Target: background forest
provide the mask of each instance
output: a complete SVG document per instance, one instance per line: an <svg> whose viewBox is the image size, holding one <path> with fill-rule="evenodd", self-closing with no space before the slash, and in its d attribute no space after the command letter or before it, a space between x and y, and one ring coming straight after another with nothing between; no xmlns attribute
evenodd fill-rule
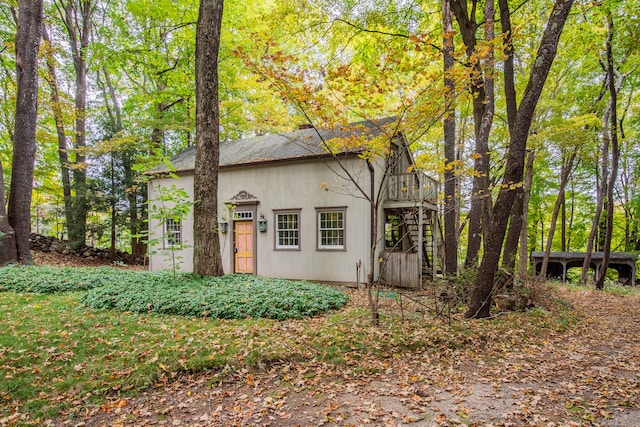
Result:
<svg viewBox="0 0 640 427"><path fill-rule="evenodd" d="M219 60L221 140L290 130L306 122L322 128L357 121L395 116L418 158L418 166L443 183L443 211L448 260L475 266L482 251L482 225L489 219L492 201L502 186L507 151L517 106L521 101L553 3L543 0L493 2L463 1L376 0L366 1L245 0L225 3ZM144 171L195 142L195 37L198 3L188 0L44 0L45 20L40 54L37 147L31 221L32 231L83 243L141 253L146 249L138 237L144 233L146 192ZM607 0L600 2L576 1L566 22L555 58L528 132L526 169L523 183L511 183L517 191L511 225L505 246L520 240L521 270L531 250L585 251L591 234L595 251L606 244L606 213L611 217L611 250L639 252L640 120L640 60L638 0ZM0 153L7 196L13 167L12 152L16 95L15 46L17 0L0 3ZM515 218L525 218L522 234Z"/></svg>

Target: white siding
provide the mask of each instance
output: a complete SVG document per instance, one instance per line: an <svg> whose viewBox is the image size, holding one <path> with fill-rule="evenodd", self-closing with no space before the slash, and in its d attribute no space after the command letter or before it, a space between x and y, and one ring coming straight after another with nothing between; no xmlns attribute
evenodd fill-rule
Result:
<svg viewBox="0 0 640 427"><path fill-rule="evenodd" d="M225 205L237 194L243 190L255 196L257 202L256 221L262 213L267 221L267 231L263 233L257 231L255 254L257 262L256 274L262 276L337 282L356 282L356 262L362 261L360 281L364 281L368 270L371 234L370 221L370 204L349 180L342 178L345 174L335 160L284 162L220 170L219 178L219 216L229 218L229 232L220 236L224 273L232 273L233 223ZM317 217L316 208L346 207L346 251L322 251L317 249ZM300 251L275 250L275 237L274 210L300 209ZM193 217L191 212L183 222L183 241L188 247L175 253L181 257L180 269L191 272L193 256ZM353 158L343 162L365 193L370 194L370 173L365 161ZM156 195L158 185L174 185L184 188L189 194L193 194L193 175L186 175L177 180L167 178L152 181L150 185L150 200ZM150 255L150 269L155 270L172 268L170 251L160 251ZM161 233L162 227L152 219L150 226L151 233ZM377 188L382 172L378 168L375 175ZM382 230L381 221L377 229Z"/></svg>

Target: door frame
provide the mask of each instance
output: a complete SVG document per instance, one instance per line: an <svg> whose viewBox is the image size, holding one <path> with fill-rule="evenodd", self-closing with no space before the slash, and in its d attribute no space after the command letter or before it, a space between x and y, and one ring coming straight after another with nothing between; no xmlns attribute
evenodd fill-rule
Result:
<svg viewBox="0 0 640 427"><path fill-rule="evenodd" d="M235 207L230 215L231 219L229 226L230 228L229 237L230 249L230 264L232 273L236 273L235 268L235 226L236 222L245 222L252 221L253 229L253 275L257 275L258 271L257 254L258 254L257 241L257 209L258 201L251 201L245 202L233 201L231 202ZM252 220L242 219L235 220L234 212L252 212Z"/></svg>

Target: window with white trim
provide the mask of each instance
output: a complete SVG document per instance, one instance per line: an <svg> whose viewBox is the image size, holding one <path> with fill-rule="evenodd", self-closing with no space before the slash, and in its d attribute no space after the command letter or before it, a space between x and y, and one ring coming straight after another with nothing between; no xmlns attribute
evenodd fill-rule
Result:
<svg viewBox="0 0 640 427"><path fill-rule="evenodd" d="M282 212L276 212L275 217L275 248L285 250L296 250L300 249L300 211L290 211L286 212Z"/></svg>
<svg viewBox="0 0 640 427"><path fill-rule="evenodd" d="M181 247L182 243L182 231L181 220L173 218L166 218L164 222L164 248L177 248Z"/></svg>
<svg viewBox="0 0 640 427"><path fill-rule="evenodd" d="M346 208L334 209L319 209L317 213L318 235L318 249L325 250L345 250L345 228Z"/></svg>

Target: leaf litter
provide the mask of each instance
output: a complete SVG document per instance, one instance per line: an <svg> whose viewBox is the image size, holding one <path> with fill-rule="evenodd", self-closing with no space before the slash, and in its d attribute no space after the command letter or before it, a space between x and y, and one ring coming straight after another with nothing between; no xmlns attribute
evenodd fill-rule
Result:
<svg viewBox="0 0 640 427"><path fill-rule="evenodd" d="M78 399L55 420L32 420L19 413L0 419L0 425L36 424L62 426L320 426L559 426L640 426L640 315L637 295L624 296L583 289L568 289L554 288L554 297L573 307L572 316L577 320L564 328L530 329L516 316L487 322L454 320L453 328L442 328L443 320L423 315L420 322L407 325L406 336L391 333L386 328L363 328L367 312L336 326L340 333L367 333L347 349L319 327L326 318L284 322L277 326L283 345L295 356L285 360L266 360L189 373L164 370L153 386L134 395L124 390L116 390L99 405L91 406ZM238 331L238 339L251 344L240 359L251 357L251 348L261 344L259 330ZM47 360L67 357L55 348L47 348ZM362 296L353 291L350 305L363 306ZM326 346L325 354L319 354L313 340L321 340ZM406 341L395 347L388 344L397 339ZM73 370L81 373L85 367L78 363ZM60 395L61 402L69 396Z"/></svg>
<svg viewBox="0 0 640 427"><path fill-rule="evenodd" d="M344 354L344 363L327 363L313 357L298 361L285 361L257 369L231 368L225 373L208 371L180 376L176 379L162 378L153 388L127 400L117 397L100 408L85 411L81 425L92 426L110 425L117 426L176 425L201 426L455 426L640 426L640 315L637 296L622 296L590 290L566 290L561 288L556 291L574 307L577 322L567 329L528 337L508 332L495 335L481 322L470 322L470 326L486 333L484 351L475 339L465 348L426 349L400 354ZM77 420L66 420L60 425L78 425ZM305 334L293 327L295 333Z"/></svg>

